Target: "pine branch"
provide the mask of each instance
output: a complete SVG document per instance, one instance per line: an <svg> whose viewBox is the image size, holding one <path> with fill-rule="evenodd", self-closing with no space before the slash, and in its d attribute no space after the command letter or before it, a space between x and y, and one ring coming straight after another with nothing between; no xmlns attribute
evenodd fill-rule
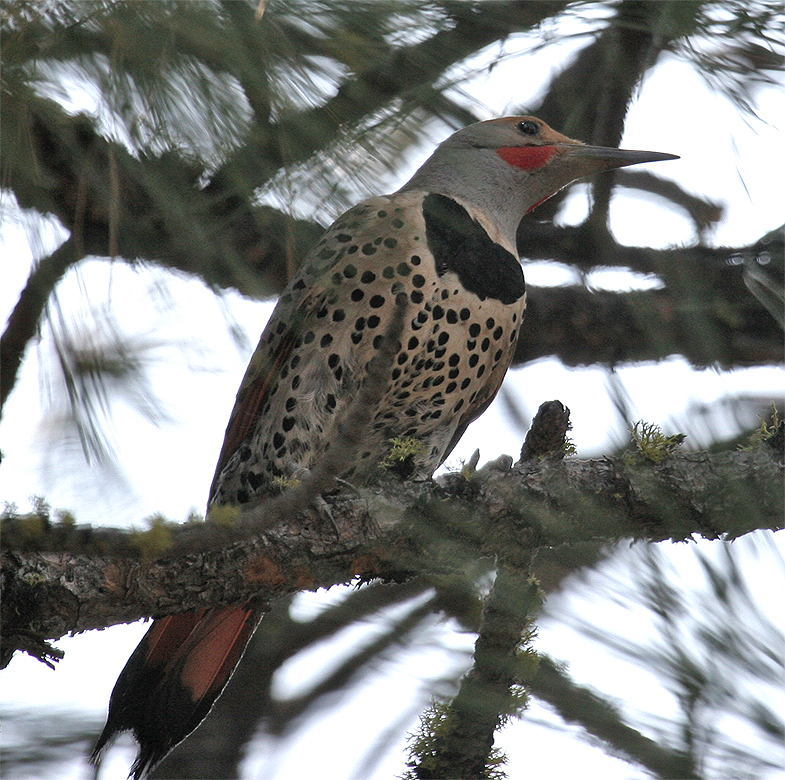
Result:
<svg viewBox="0 0 785 780"><path fill-rule="evenodd" d="M623 0L618 6L611 24L602 37L606 40L596 43L601 46L603 69L591 75L599 89L594 109L597 115L590 142L604 146L618 147L622 137L626 117L635 89L649 68L656 62L658 55L668 40L657 21L667 12L667 5L638 0ZM592 207L586 225L601 231L607 230L609 209L615 174L595 178L592 182Z"/></svg>
<svg viewBox="0 0 785 780"><path fill-rule="evenodd" d="M681 355L695 367L718 366L726 368L782 364L782 332L775 318L746 291L733 295L744 278L740 270L729 267L725 288L715 286L697 300L691 300L670 289L624 292L590 289L580 285L545 288L528 286L528 306L521 328L514 361L516 365L552 355L568 366L599 365L614 367L627 363L662 360L673 355Z"/></svg>
<svg viewBox="0 0 785 780"><path fill-rule="evenodd" d="M512 552L524 556L541 547L632 538L683 541L694 537L733 539L752 530L783 528L783 465L762 446L751 452L676 454L656 465L636 456L602 460L525 463L508 470L488 470L468 479L460 474L449 475L439 484L384 483L359 493L326 496L336 528L310 509L280 521L260 534L253 528L200 523L154 528L148 534L44 524L11 517L3 523L4 628L8 659L22 633L48 639L154 615L158 617L205 606L246 600L255 594L269 597L359 579L386 578L405 579L422 573L432 578L462 568L466 562Z"/></svg>
<svg viewBox="0 0 785 780"><path fill-rule="evenodd" d="M689 755L673 751L644 736L637 730L625 724L618 710L609 702L587 688L575 684L563 670L549 657L540 655L538 671L529 685L532 694L553 707L566 722L579 724L590 734L602 740L614 754L621 754L631 761L651 771L655 776L664 780L687 780L700 777Z"/></svg>
<svg viewBox="0 0 785 780"><path fill-rule="evenodd" d="M518 709L521 703L514 687L520 683L521 651L529 637L526 632L540 606L540 594L536 583L526 575L527 563L517 560L513 566L503 564L498 568L495 582L485 606L475 647L473 667L463 679L458 693L445 710L430 739L426 736L427 751L420 752L410 774L419 780L459 778L475 779L495 776L492 768L498 757L492 755L495 733L504 720Z"/></svg>
<svg viewBox="0 0 785 780"><path fill-rule="evenodd" d="M50 255L38 261L33 269L7 322L6 327L0 339L0 417L6 401L15 384L25 350L40 328L42 318L50 296L56 286L70 268L83 257L77 253L74 240L69 239Z"/></svg>

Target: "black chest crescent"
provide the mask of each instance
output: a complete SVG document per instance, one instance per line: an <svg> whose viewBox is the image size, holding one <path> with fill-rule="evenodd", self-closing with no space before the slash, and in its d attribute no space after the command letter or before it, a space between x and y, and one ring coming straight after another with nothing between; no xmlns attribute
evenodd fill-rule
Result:
<svg viewBox="0 0 785 780"><path fill-rule="evenodd" d="M441 276L450 271L456 273L465 289L477 295L480 299L493 298L505 304L513 304L525 294L525 282L520 262L505 248L493 241L477 220L473 219L463 206L447 196L436 194L429 194L423 198L423 214L425 222L427 244L435 259L437 272Z"/></svg>

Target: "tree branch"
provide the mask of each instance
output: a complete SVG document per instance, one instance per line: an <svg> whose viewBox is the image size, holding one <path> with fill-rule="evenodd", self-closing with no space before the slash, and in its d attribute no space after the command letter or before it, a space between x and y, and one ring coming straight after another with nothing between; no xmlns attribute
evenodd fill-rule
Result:
<svg viewBox="0 0 785 780"><path fill-rule="evenodd" d="M689 755L667 749L624 723L617 709L609 702L587 688L577 685L548 656L540 655L538 671L529 684L532 694L552 706L567 723L578 723L590 734L598 738L616 753L621 753L628 759L652 772L655 776L664 780L687 780L700 777Z"/></svg>
<svg viewBox="0 0 785 780"><path fill-rule="evenodd" d="M625 292L591 289L581 285L544 288L527 285L528 305L521 327L514 363L521 364L549 356L557 357L565 365L609 365L661 360L679 354L696 367L716 366L735 367L782 364L782 332L775 318L746 290L741 269L728 266L723 274L729 283L724 287L714 285L698 294L698 300L688 298L670 288L654 290Z"/></svg>
<svg viewBox="0 0 785 780"><path fill-rule="evenodd" d="M38 261L33 269L7 322L6 327L0 339L0 417L6 401L15 385L22 359L26 348L40 328L41 320L51 293L70 267L83 258L77 253L74 240L70 238L51 254Z"/></svg>
<svg viewBox="0 0 785 780"><path fill-rule="evenodd" d="M356 494L326 496L336 528L324 522L315 511L300 512L261 533L208 523L189 523L173 532L165 556L154 560L140 556L138 534L54 526L49 530L10 518L3 523L3 585L6 658L15 650L15 637L32 633L46 639L154 615L158 617L197 608L246 600L259 594L268 597L346 582L358 577L405 579L418 573L433 576L463 567L466 561L513 551L523 556L538 548L596 540L615 541L626 538L683 541L694 537L733 539L752 530L783 528L783 466L762 447L750 452L678 454L658 465L642 461L637 456L602 460L526 463L506 471L492 470L470 479L451 473L440 483L384 483Z"/></svg>
<svg viewBox="0 0 785 780"><path fill-rule="evenodd" d="M485 605L474 653L474 666L463 679L458 693L446 710L445 722L436 727L432 747L413 769L412 775L420 780L489 777L489 767L494 763L492 752L495 733L505 718L516 710L515 685L520 683L521 660L519 654L521 647L531 637L528 631L541 604L540 593L536 582L526 576L527 564L517 560L514 566L500 565L493 587Z"/></svg>

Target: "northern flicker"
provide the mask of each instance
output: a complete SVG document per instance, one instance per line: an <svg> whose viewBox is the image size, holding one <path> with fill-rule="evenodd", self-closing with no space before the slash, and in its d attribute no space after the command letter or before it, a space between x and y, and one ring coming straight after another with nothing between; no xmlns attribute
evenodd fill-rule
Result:
<svg viewBox="0 0 785 780"><path fill-rule="evenodd" d="M675 158L668 154L588 146L559 134L537 118L525 116L490 120L468 126L446 139L403 187L394 194L367 199L338 218L307 257L279 301L246 371L230 418L210 494L210 505L243 504L268 494L274 485L317 463L332 439L336 419L363 386L371 359L380 348L395 307L404 303L404 323L383 393L356 456L341 476L362 485L390 452L392 438L411 438L420 443L412 464L413 478L428 478L449 454L469 424L488 407L498 390L512 357L526 302L524 277L516 250L516 230L524 215L571 181L606 169ZM258 606L239 604L156 619L122 671L112 695L107 723L94 751L94 759L114 733L131 729L141 747L132 775L139 778L200 723L227 682L262 614Z"/></svg>

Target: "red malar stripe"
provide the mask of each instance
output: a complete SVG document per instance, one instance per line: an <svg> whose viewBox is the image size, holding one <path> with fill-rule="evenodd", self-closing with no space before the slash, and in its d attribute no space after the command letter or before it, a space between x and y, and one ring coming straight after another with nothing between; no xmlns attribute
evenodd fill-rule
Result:
<svg viewBox="0 0 785 780"><path fill-rule="evenodd" d="M509 164L525 170L536 170L546 165L556 152L555 146L524 146L522 147L501 147L496 150L498 155Z"/></svg>

